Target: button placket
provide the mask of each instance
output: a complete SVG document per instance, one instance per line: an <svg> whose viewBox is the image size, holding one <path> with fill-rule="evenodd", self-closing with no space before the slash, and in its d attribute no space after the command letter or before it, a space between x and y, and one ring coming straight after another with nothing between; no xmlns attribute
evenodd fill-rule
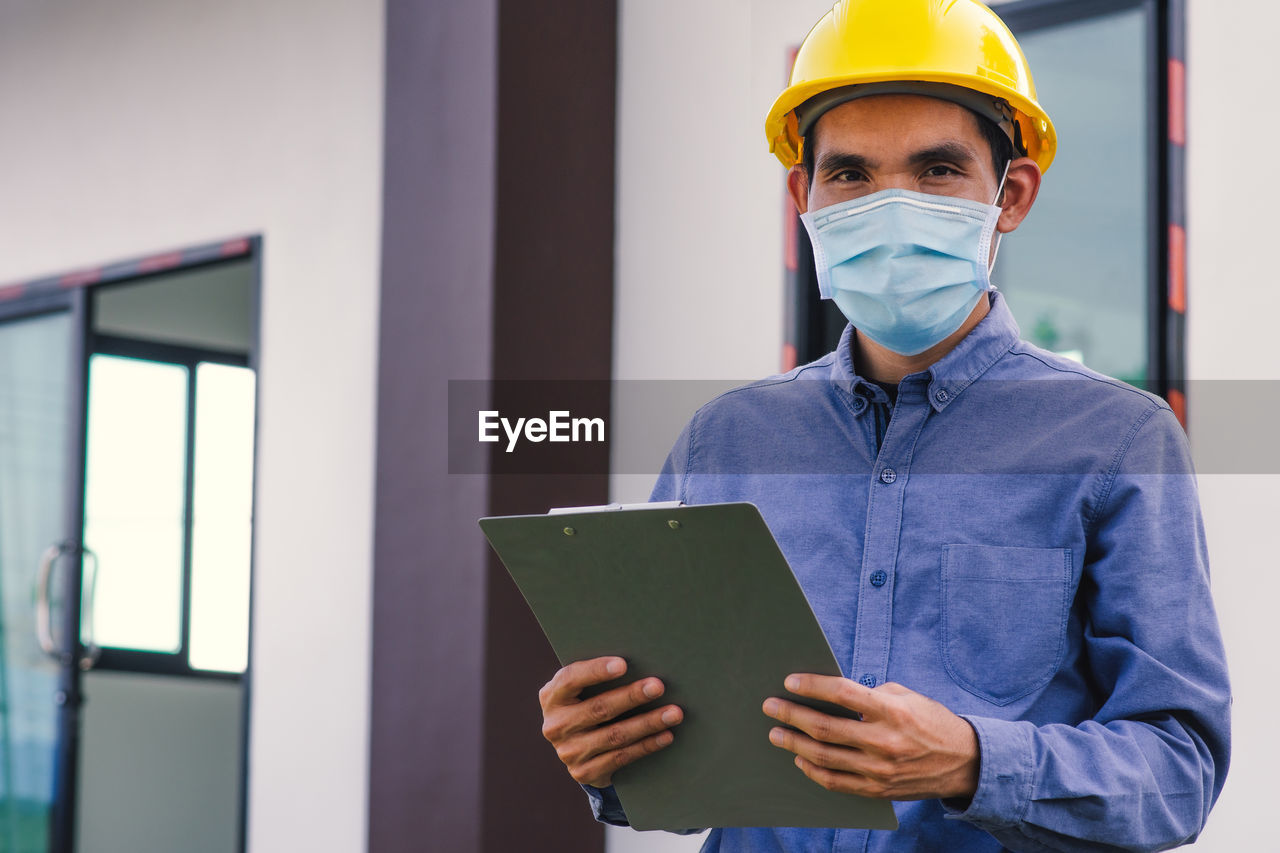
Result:
<svg viewBox="0 0 1280 853"><path fill-rule="evenodd" d="M926 386L913 383L902 386L889 428L882 441L869 485L861 576L862 586L866 593L858 597L857 618L851 658L845 671L850 677L868 686L874 686L888 679L889 653L893 620L893 574L896 569L904 498L914 446L933 409L930 398L933 394Z"/></svg>

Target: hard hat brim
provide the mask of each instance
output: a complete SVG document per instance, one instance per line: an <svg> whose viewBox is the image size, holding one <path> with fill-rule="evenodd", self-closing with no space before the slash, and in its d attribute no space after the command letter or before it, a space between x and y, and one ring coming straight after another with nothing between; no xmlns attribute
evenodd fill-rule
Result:
<svg viewBox="0 0 1280 853"><path fill-rule="evenodd" d="M815 96L844 87L878 83L904 83L947 84L1006 101L1015 111L1014 120L1020 125L1029 156L1036 162L1042 172L1047 171L1055 156L1057 144L1054 126L1042 107L1010 86L986 77L951 73L931 73L914 70L908 80L900 69L881 69L856 74L810 80L789 87L775 100L766 120L766 130L770 143L770 150L788 169L798 161L801 154L801 134L796 109ZM921 94L937 95L922 90Z"/></svg>

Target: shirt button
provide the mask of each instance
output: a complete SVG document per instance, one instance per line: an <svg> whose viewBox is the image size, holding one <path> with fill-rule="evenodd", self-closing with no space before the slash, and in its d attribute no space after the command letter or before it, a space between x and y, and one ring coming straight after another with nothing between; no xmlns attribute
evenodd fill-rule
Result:
<svg viewBox="0 0 1280 853"><path fill-rule="evenodd" d="M881 471L880 480L886 484L891 484L895 482L897 478L897 475L895 470L891 468L885 468Z"/></svg>
<svg viewBox="0 0 1280 853"><path fill-rule="evenodd" d="M882 570L876 570L870 577L870 583L876 587L882 587L887 581L887 573Z"/></svg>
<svg viewBox="0 0 1280 853"><path fill-rule="evenodd" d="M877 685L877 680L875 676L871 674L864 674L859 680L863 685L869 688L873 688Z"/></svg>
<svg viewBox="0 0 1280 853"><path fill-rule="evenodd" d="M854 396L852 404L855 413L861 413L866 406L866 400L860 396Z"/></svg>
<svg viewBox="0 0 1280 853"><path fill-rule="evenodd" d="M934 393L935 400L940 403L946 403L950 398L949 393L944 389L940 389Z"/></svg>

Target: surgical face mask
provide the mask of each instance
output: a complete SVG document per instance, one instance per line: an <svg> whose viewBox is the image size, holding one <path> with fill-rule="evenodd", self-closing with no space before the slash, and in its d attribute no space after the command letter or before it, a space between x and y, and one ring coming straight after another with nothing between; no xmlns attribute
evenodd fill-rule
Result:
<svg viewBox="0 0 1280 853"><path fill-rule="evenodd" d="M958 330L985 292L990 289L991 243L1002 208L965 199L899 190L886 190L801 215L814 249L820 295L833 300L859 332L896 353L913 356L934 346Z"/></svg>

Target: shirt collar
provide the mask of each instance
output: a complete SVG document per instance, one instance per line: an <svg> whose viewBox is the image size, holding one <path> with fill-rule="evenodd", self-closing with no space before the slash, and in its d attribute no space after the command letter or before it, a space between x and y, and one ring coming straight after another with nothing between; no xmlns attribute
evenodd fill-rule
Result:
<svg viewBox="0 0 1280 853"><path fill-rule="evenodd" d="M981 321L949 352L926 370L904 377L904 382L924 380L928 386L928 399L936 411L941 411L1010 349L1020 339L1020 331L1003 295L997 290L988 291L990 309ZM851 393L857 393L860 385L864 395L883 394L874 384L857 374L852 354L853 325L847 324L840 338L832 371L832 379Z"/></svg>

